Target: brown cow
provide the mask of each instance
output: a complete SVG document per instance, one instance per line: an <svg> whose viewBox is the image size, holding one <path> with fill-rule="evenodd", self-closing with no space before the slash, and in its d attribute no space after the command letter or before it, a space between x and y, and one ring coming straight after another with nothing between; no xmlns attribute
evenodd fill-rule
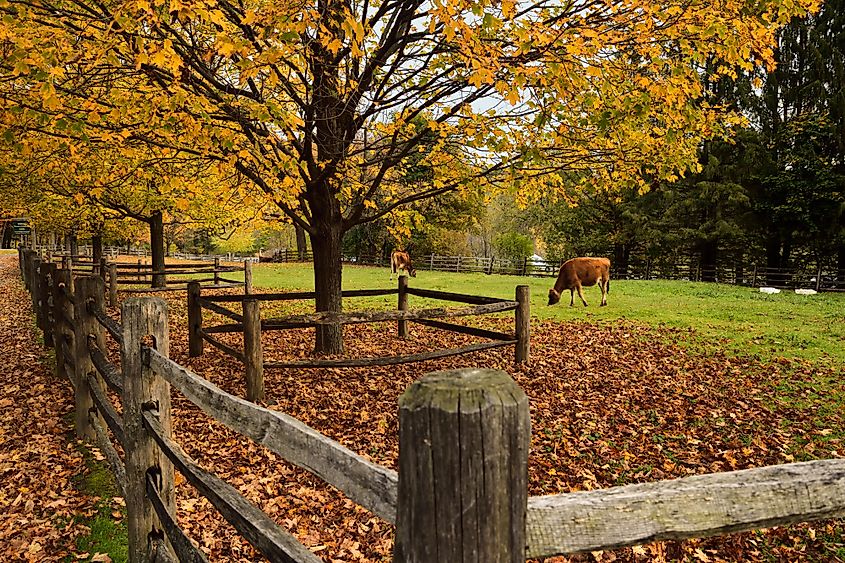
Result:
<svg viewBox="0 0 845 563"><path fill-rule="evenodd" d="M601 306L607 306L607 293L609 293L609 283L610 261L606 258L578 257L567 261L561 266L557 280L553 288L549 290L549 305L559 303L562 291L569 289L571 293L570 307L574 304L574 293L577 289L579 297L586 308L587 305L582 292L582 286L593 286L598 280L602 293Z"/></svg>
<svg viewBox="0 0 845 563"><path fill-rule="evenodd" d="M394 250L391 255L391 264L392 272L390 276L392 280L393 274L397 274L400 269L406 270L411 277L416 277L416 270L412 265L410 254L405 251Z"/></svg>

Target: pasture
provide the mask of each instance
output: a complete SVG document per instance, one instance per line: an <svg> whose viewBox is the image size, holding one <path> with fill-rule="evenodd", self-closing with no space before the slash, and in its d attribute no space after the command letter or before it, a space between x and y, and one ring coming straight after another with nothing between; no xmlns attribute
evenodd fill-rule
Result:
<svg viewBox="0 0 845 563"><path fill-rule="evenodd" d="M565 291L560 304L547 307L547 294L555 279L462 273L434 272L419 270L417 277L409 280L411 286L513 299L514 286L525 283L531 286L531 314L539 319L559 321L585 320L601 326L621 320L632 321L654 327L667 327L692 331L690 337L678 340L686 345L697 344L707 350L726 350L736 355L756 355L762 359L797 358L835 366L845 366L845 294L829 293L803 297L786 291L776 295L766 295L745 287L711 283L657 280L643 281L611 280L607 307L599 307L600 292L597 286L583 289L589 308L581 306L576 296L576 306L568 307L569 292ZM258 287L313 291L313 274L310 264L261 264L254 267L254 283ZM396 287L396 280L389 280L389 268L344 265L344 289L385 288ZM358 306L370 308L395 307L394 298L371 298L347 302L348 309ZM412 297L410 307L431 306L435 302Z"/></svg>

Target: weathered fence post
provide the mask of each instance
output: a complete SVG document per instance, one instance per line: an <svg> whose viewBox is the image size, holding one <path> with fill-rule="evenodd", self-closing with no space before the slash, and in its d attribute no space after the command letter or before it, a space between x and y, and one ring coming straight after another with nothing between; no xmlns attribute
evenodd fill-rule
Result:
<svg viewBox="0 0 845 563"><path fill-rule="evenodd" d="M109 288L109 304L112 308L117 306L117 287L118 279L117 268L117 264L113 262L109 264L108 274Z"/></svg>
<svg viewBox="0 0 845 563"><path fill-rule="evenodd" d="M201 287L199 282L195 281L189 281L187 287L188 331L189 357L200 357L203 353L203 340L200 332L202 328L202 308L199 302L201 295Z"/></svg>
<svg viewBox="0 0 845 563"><path fill-rule="evenodd" d="M57 269L54 274L52 287L53 299L53 313L54 323L53 328L54 332L53 337L55 350L56 368L56 377L71 379L75 375L66 371L65 364L73 362L73 334L72 327L68 326L66 319L73 317L73 305L67 297L72 291L72 279L70 271L63 269Z"/></svg>
<svg viewBox="0 0 845 563"><path fill-rule="evenodd" d="M220 261L218 257L214 257L214 269L213 282L215 286L219 285L220 281L219 270L218 272L220 265Z"/></svg>
<svg viewBox="0 0 845 563"><path fill-rule="evenodd" d="M530 437L530 422L528 400L521 388L505 372L485 369L464 369L431 373L410 385L399 399L399 482L394 563L449 561L488 563L525 562L525 533L527 502L527 466Z"/></svg>
<svg viewBox="0 0 845 563"><path fill-rule="evenodd" d="M757 277L757 266L755 263L753 270L751 287L753 288L756 287Z"/></svg>
<svg viewBox="0 0 845 563"><path fill-rule="evenodd" d="M408 284L408 277L405 275L400 275L398 279L398 311L408 311L408 296L407 292ZM408 321L404 320L397 320L398 336L401 338L407 338L409 334L408 329Z"/></svg>
<svg viewBox="0 0 845 563"><path fill-rule="evenodd" d="M252 263L248 260L244 260L244 294L248 295L253 293L253 286Z"/></svg>
<svg viewBox="0 0 845 563"><path fill-rule="evenodd" d="M75 423L77 437L95 440L96 434L89 420L89 410L93 410L94 406L88 383L88 375L93 374L99 377L92 363L88 349L88 336L93 336L101 350L106 351L104 332L98 321L88 310L89 302L101 308L104 300L104 288L102 280L99 276L83 276L74 279L74 321L75 325L74 344L74 371ZM99 422L104 425L104 421L100 418Z"/></svg>
<svg viewBox="0 0 845 563"><path fill-rule="evenodd" d="M819 265L817 271L815 289L817 292L821 290L822 269L821 265Z"/></svg>
<svg viewBox="0 0 845 563"><path fill-rule="evenodd" d="M98 272L105 283L107 281L108 269L108 262L105 257L101 257L100 259Z"/></svg>
<svg viewBox="0 0 845 563"><path fill-rule="evenodd" d="M259 302L254 299L243 300L244 348L244 360L246 375L246 396L249 401L256 401L264 398L263 350L261 340L261 323Z"/></svg>
<svg viewBox="0 0 845 563"><path fill-rule="evenodd" d="M517 340L515 347L515 359L516 363L526 362L530 356L530 286L526 285L518 285L515 294L518 306L515 312L515 332Z"/></svg>
<svg viewBox="0 0 845 563"><path fill-rule="evenodd" d="M166 302L159 298L131 298L123 303L121 316L123 331L121 356L124 381L123 406L124 444L126 472L126 496L129 560L134 563L148 560L147 550L151 533L160 534L163 528L145 494L147 473L154 472L158 482L162 500L171 513L175 514L173 465L161 451L143 423L144 410L154 412L165 434L171 436L171 408L169 384L149 367L144 359L143 345L147 344L165 356L169 356L169 339ZM148 336L152 342L143 342Z"/></svg>
<svg viewBox="0 0 845 563"><path fill-rule="evenodd" d="M40 271L41 259L37 254L33 253L31 262L29 280L29 288L33 312L36 317L36 325L41 329L41 323L39 305L39 299Z"/></svg>
<svg viewBox="0 0 845 563"><path fill-rule="evenodd" d="M45 347L50 348L54 348L53 327L55 320L52 310L50 306L52 281L56 271L56 265L51 262L43 262L41 268L42 272L40 277L39 298L41 302L40 307L40 311L42 318L43 339Z"/></svg>
<svg viewBox="0 0 845 563"><path fill-rule="evenodd" d="M434 261L435 255L433 252L430 256L430 260L429 265L430 265L429 270L432 271L434 270Z"/></svg>

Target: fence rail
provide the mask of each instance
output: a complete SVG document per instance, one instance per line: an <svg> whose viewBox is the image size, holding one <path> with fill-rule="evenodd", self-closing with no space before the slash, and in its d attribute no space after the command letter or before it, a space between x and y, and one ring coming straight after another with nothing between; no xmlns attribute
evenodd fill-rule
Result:
<svg viewBox="0 0 845 563"><path fill-rule="evenodd" d="M123 303L120 320L110 319L122 338L120 370L107 360L103 319L104 285L100 276L77 276L39 261L33 253L22 257L22 274L33 296L35 316L46 319L43 330L52 332L57 355L57 373L73 383L77 435L96 444L104 454L126 499L130 561L206 561L204 556L177 525L173 478L177 469L241 535L270 560L313 563L320 559L226 482L197 465L171 437L170 385L210 416L339 489L352 500L396 526L394 561L467 561L501 563L633 545L661 539L695 538L835 517L845 516L845 460L820 460L553 496L527 497L530 422L527 396L506 373L485 368L431 373L410 385L399 399L399 472L374 464L294 418L227 393L169 358L167 308L160 298L134 298ZM99 373L107 363L122 389L122 417L111 402ZM166 532L169 544L162 541L160 530ZM104 356L93 361L93 350ZM144 343L152 335L153 349Z"/></svg>
<svg viewBox="0 0 845 563"><path fill-rule="evenodd" d="M622 271L613 263L610 277L614 279L635 280L666 279L670 280L715 282L753 287L768 286L780 288L805 288L820 291L845 291L845 270L809 264L800 267L780 268L770 268L754 265L723 265L713 268L702 267L692 262L670 262L642 260L632 262ZM462 273L479 273L520 276L557 277L562 261L532 259L514 260L473 256L450 256L431 254L414 257L414 264L417 270L442 271ZM345 256L344 262L351 265L390 266L388 260L372 256ZM299 261L295 253L287 253L287 262Z"/></svg>
<svg viewBox="0 0 845 563"><path fill-rule="evenodd" d="M261 318L259 301L281 301L314 299L315 294L311 292L203 296L199 284L192 282L188 287L189 354L192 358L202 355L204 341L244 363L248 400L258 400L264 397L264 369L385 366L430 360L507 346L514 346L516 363L528 361L530 346L530 296L528 286L517 286L515 300L410 288L407 276L400 276L397 289L382 290L376 289L342 291L344 297L376 296L398 294L397 310L376 312L332 313L326 312L265 319ZM265 361L261 338L261 332L276 330L396 321L398 334L402 338L409 336L409 321L435 328L492 340L453 348L408 354L362 358L314 359L283 361ZM515 334L508 334L434 320L445 318L455 318L511 311L515 311ZM448 309L443 307L408 310L408 295L419 296L468 304L469 306ZM203 309L221 315L236 322L207 327L203 325ZM243 351L217 339L214 334L243 333ZM241 302L243 315L220 305Z"/></svg>

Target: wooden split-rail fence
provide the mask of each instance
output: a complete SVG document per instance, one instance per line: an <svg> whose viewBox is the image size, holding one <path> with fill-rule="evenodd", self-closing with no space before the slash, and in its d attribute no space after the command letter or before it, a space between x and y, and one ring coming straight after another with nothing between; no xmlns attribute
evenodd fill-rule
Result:
<svg viewBox="0 0 845 563"><path fill-rule="evenodd" d="M530 351L530 286L517 286L514 300L463 294L409 287L407 276L400 276L397 289L371 289L342 291L343 298L397 295L398 302L396 311L354 312L345 314L317 313L269 319L261 319L260 303L299 300L314 300L315 292L295 292L260 294L252 293L251 278L248 274L246 292L242 295L203 295L200 283L188 283L187 304L189 331L189 353L191 357L202 356L205 342L244 363L245 369L247 400L264 399L264 369L277 368L363 367L406 364L513 345L516 364L528 361ZM453 332L484 338L488 341L458 347L411 354L362 358L317 359L265 362L261 338L262 332L333 325L372 323L396 321L398 337L409 337L409 322ZM510 334L444 321L448 319L497 313L514 311L514 333ZM467 304L463 307L446 309L442 307L409 310L409 295ZM203 310L224 316L235 322L214 326L203 326ZM217 334L243 333L243 351L219 340ZM241 313L226 307L237 303L241 305Z"/></svg>
<svg viewBox="0 0 845 563"><path fill-rule="evenodd" d="M76 433L98 446L110 464L126 501L130 561L206 561L206 556L181 529L174 500L174 477L177 470L255 549L271 561L315 563L321 559L226 482L198 465L172 437L171 394L173 388L210 416L337 488L352 500L396 527L394 562L452 562L503 563L634 545L658 540L694 538L845 515L845 460L835 459L789 464L584 492L535 497L527 496L530 425L528 398L506 372L479 368L432 373L411 384L399 399L399 472L373 463L294 418L231 395L169 358L168 312L160 298L130 298L121 305L119 320L106 313L103 280L98 276L72 276L71 271L38 261L34 269L22 272L46 343L55 347L57 376L69 378L74 387ZM107 337L120 346L120 367L109 359ZM118 397L120 408L110 401Z"/></svg>
<svg viewBox="0 0 845 563"><path fill-rule="evenodd" d="M224 277L220 274L242 272L251 271L251 262L244 262L242 266L221 265L219 258L214 258L212 262L200 263L165 264L163 270L156 270L144 260L138 259L137 263L112 261L105 258L95 262L90 256L62 254L49 252L43 253L19 248L19 259L21 271L31 267L31 261L37 258L43 261L54 263L64 269L71 269L78 273L87 273L101 276L106 284L113 306L118 290L133 293L143 293L167 291L185 291L188 282L193 281L206 285L204 287L219 289L245 286L243 281ZM155 280L163 282L163 287L153 287Z"/></svg>

